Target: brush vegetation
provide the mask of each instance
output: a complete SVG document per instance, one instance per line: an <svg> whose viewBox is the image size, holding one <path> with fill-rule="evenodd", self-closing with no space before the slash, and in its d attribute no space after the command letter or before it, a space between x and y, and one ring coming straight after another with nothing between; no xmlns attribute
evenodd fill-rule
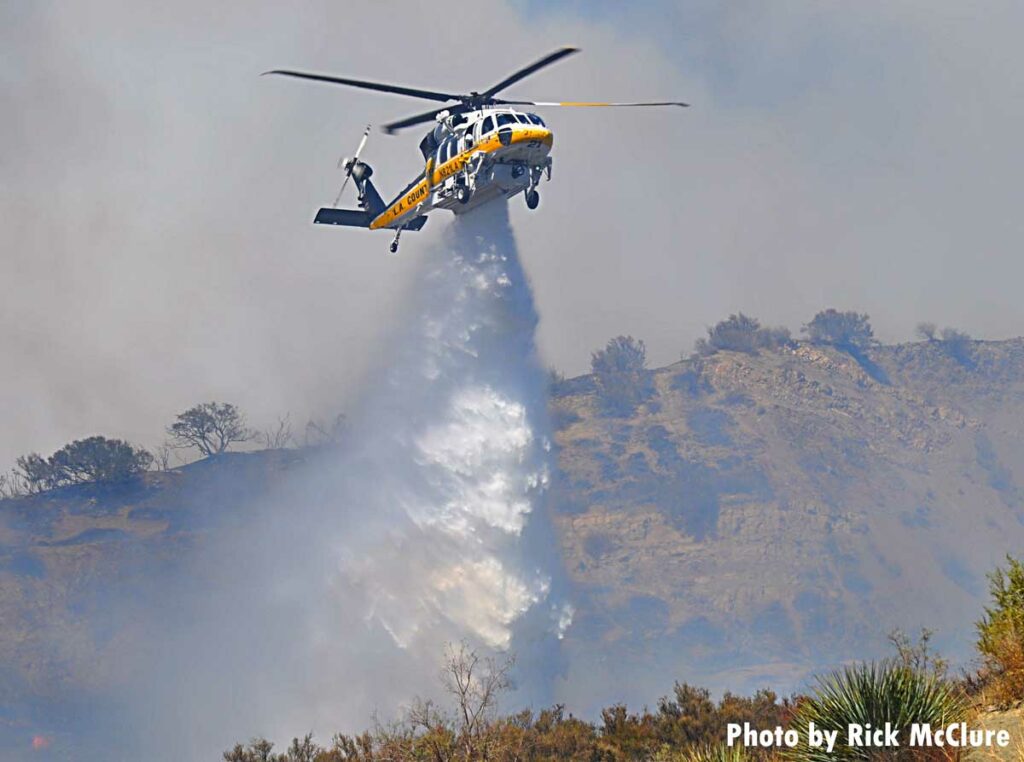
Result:
<svg viewBox="0 0 1024 762"><path fill-rule="evenodd" d="M760 349L771 349L793 344L789 330L783 327L763 327L759 320L741 313L731 315L707 329L707 339L698 339L695 345L695 349L698 355L707 356L722 350L755 353Z"/></svg>
<svg viewBox="0 0 1024 762"><path fill-rule="evenodd" d="M27 492L35 493L70 485L94 482L116 483L126 481L145 471L153 461L153 457L149 452L118 439L111 439L101 436L94 436L81 440L72 441L46 458L35 452L18 458L14 475L24 486Z"/></svg>
<svg viewBox="0 0 1024 762"><path fill-rule="evenodd" d="M982 668L979 674L980 688L988 701L1004 708L1024 699L1024 563L1008 555L1005 568L997 568L989 577L989 589L992 605L986 608L984 616L976 625L978 635L977 648L982 660Z"/></svg>
<svg viewBox="0 0 1024 762"><path fill-rule="evenodd" d="M845 737L848 725L893 726L905 739L914 723L941 727L968 719L980 704L999 698L1004 705L1024 701L1024 563L1009 556L1006 565L989 575L992 604L977 624L982 667L977 673L950 678L945 660L930 647L931 632L923 629L917 642L897 629L889 639L897 654L888 660L853 664L818 677L806 694L783 698L765 688L748 697L725 693L717 703L706 689L677 682L672 695L660 698L656 708L632 712L622 703L603 709L595 722L575 718L562 704L535 713L531 709L504 715L497 713L499 699L511 686L512 658L483 657L466 642L447 648L441 679L448 701L417 700L398 720L354 736L337 734L326 748L317 744L311 734L296 739L279 755L267 739L258 738L224 752L224 762L380 762L426 760L441 762L582 760L592 762L749 762L854 762L858 760L942 760L958 758L957 749L937 747L872 748L837 745L832 752L806 745L808 725ZM796 730L801 744L779 750L726 745L726 733L729 723L748 723L759 730L780 727Z"/></svg>

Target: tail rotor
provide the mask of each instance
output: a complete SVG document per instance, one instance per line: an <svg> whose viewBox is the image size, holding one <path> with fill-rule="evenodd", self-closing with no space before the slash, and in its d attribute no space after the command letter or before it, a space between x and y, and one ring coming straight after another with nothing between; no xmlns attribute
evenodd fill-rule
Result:
<svg viewBox="0 0 1024 762"><path fill-rule="evenodd" d="M350 158L344 156L340 158L337 165L339 169L344 169L345 175L342 185L333 203L333 207L337 208L340 202L341 197L352 175L355 168L359 163L359 157L367 142L372 125L367 125L360 141L354 155Z"/></svg>

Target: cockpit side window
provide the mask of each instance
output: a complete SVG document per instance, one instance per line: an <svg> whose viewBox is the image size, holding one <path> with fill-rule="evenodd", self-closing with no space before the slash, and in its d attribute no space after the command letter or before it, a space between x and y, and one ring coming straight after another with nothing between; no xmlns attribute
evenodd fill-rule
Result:
<svg viewBox="0 0 1024 762"><path fill-rule="evenodd" d="M521 123L526 124L530 124L529 120L525 114L515 114L516 119Z"/></svg>
<svg viewBox="0 0 1024 762"><path fill-rule="evenodd" d="M497 125L499 128L506 125L515 123L515 121L511 115L506 113L502 113L497 115Z"/></svg>

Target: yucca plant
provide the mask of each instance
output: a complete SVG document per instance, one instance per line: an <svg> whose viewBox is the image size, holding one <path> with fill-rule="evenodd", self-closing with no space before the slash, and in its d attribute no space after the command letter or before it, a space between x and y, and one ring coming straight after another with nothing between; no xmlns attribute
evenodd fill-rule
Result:
<svg viewBox="0 0 1024 762"><path fill-rule="evenodd" d="M884 759L903 760L946 757L942 750L906 747L910 725L914 723L929 723L934 727L941 727L964 719L966 705L948 683L931 674L916 670L891 660L878 663L861 663L819 678L812 694L798 705L791 727L797 730L801 744L785 754L790 759L805 762L832 762L836 760L873 760ZM849 724L870 724L873 729L882 727L888 722L899 731L900 747L867 747L846 745ZM825 747L811 747L808 743L808 726L811 721L819 731L839 731L836 746L830 754Z"/></svg>
<svg viewBox="0 0 1024 762"><path fill-rule="evenodd" d="M684 757L685 762L745 762L746 758L745 748L737 743L731 747L725 744L695 747L688 751Z"/></svg>
<svg viewBox="0 0 1024 762"><path fill-rule="evenodd" d="M711 745L692 746L681 750L664 747L654 754L651 762L748 762L748 756L743 746L739 743L731 747L723 743Z"/></svg>

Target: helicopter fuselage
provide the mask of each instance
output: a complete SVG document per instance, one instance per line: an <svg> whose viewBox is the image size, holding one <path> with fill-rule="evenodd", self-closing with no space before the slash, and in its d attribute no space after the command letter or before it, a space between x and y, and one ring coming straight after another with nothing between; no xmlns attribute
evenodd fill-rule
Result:
<svg viewBox="0 0 1024 762"><path fill-rule="evenodd" d="M550 175L553 134L539 116L507 109L487 108L462 116L456 124L454 119L442 120L424 142L427 147L437 146L426 152L425 170L412 183L370 221L369 229L401 229L417 218L434 209L448 209L457 214L464 213L491 201L507 198L524 191L528 193L536 186L545 171Z"/></svg>

